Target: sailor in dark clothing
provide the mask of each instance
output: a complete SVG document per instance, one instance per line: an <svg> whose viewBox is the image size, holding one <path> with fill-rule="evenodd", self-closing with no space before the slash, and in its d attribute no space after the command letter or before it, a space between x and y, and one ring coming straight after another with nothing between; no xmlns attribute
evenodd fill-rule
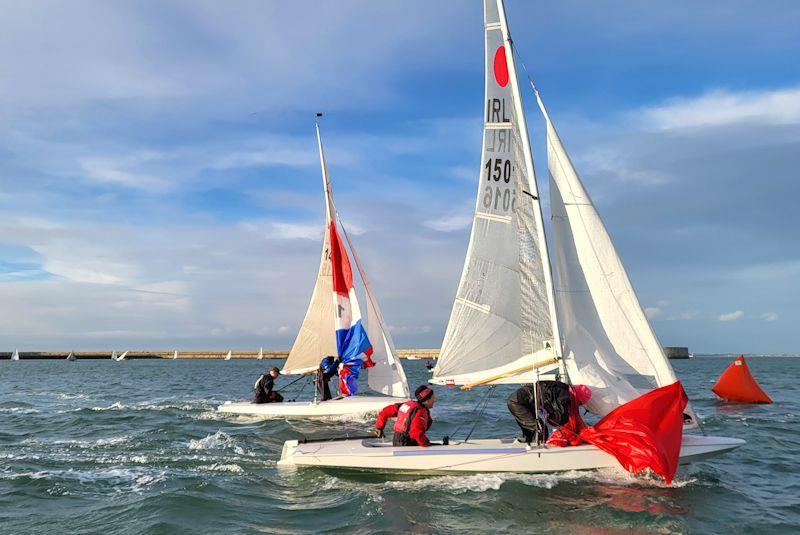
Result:
<svg viewBox="0 0 800 535"><path fill-rule="evenodd" d="M273 391L275 379L280 376L280 372L278 368L274 367L266 374L261 375L254 385L254 391L253 402L258 404L262 403L283 402L283 396L277 392Z"/></svg>
<svg viewBox="0 0 800 535"><path fill-rule="evenodd" d="M522 386L508 397L507 403L508 409L515 418L522 431L524 441L528 443L546 441L549 435L548 425L553 426L561 426L568 422L570 402L569 387L566 383L558 381L539 381L535 390L533 384L527 384ZM533 396L538 393L538 399Z"/></svg>
<svg viewBox="0 0 800 535"><path fill-rule="evenodd" d="M332 399L329 383L329 380L333 377L337 375L338 369L339 359L332 356L327 356L322 361L316 373L316 376L314 381L317 392L322 401L326 401Z"/></svg>

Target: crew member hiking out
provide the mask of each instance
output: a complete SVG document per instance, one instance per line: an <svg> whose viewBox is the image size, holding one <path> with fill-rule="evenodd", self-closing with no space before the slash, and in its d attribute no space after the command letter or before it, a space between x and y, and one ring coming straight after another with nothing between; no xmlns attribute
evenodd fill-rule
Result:
<svg viewBox="0 0 800 535"><path fill-rule="evenodd" d="M583 385L576 385L574 389L565 383L558 381L539 381L535 390L533 384L527 384L522 386L508 397L507 406L523 433L523 441L529 443L547 441L552 427L564 427L572 429L582 427L583 423L578 412L578 405L585 403L591 396L589 388ZM534 396L538 393L538 399Z"/></svg>
<svg viewBox="0 0 800 535"><path fill-rule="evenodd" d="M426 447L431 444L426 434L432 423L432 419L429 412L435 403L435 394L430 387L423 385L416 389L415 394L416 399L387 406L378 415L375 426L375 433L379 438L384 436L384 429L389 418L395 418L393 441L393 446L421 446Z"/></svg>
<svg viewBox="0 0 800 535"><path fill-rule="evenodd" d="M262 403L283 402L283 396L277 392L273 391L275 379L281 374L277 367L273 367L267 374L262 374L256 382L254 386L254 390L253 403L259 404Z"/></svg>
<svg viewBox="0 0 800 535"><path fill-rule="evenodd" d="M339 362L338 358L331 356L326 356L321 362L316 374L314 382L319 397L322 401L326 401L332 399L329 382L332 377L336 376Z"/></svg>

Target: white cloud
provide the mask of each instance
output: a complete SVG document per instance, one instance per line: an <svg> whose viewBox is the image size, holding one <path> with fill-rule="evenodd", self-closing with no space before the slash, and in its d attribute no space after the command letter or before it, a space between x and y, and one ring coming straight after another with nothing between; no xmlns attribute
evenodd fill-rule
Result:
<svg viewBox="0 0 800 535"><path fill-rule="evenodd" d="M738 124L756 124L777 125L800 124L800 87L774 90L733 92L724 90L716 90L694 98L674 98L661 105L645 109L641 112L647 124L661 130L688 128L714 127Z"/></svg>
<svg viewBox="0 0 800 535"><path fill-rule="evenodd" d="M669 316L667 319L670 321L687 321L695 319L698 315L698 311L684 311L677 314Z"/></svg>
<svg viewBox="0 0 800 535"><path fill-rule="evenodd" d="M133 171L125 170L126 167L138 167L164 157L159 154L150 152L131 155L123 158L113 158L95 157L79 158L78 163L86 174L87 178L94 182L111 184L150 191L165 191L169 186L169 182L161 178Z"/></svg>
<svg viewBox="0 0 800 535"><path fill-rule="evenodd" d="M450 216L446 216L436 219L425 221L424 225L434 230L442 232L451 232L467 228L471 223L473 219L471 215L454 215Z"/></svg>
<svg viewBox="0 0 800 535"><path fill-rule="evenodd" d="M777 314L773 312L764 312L766 313L762 314L761 319L766 322L770 322L775 321L778 319L778 314Z"/></svg>
<svg viewBox="0 0 800 535"><path fill-rule="evenodd" d="M744 312L740 310L736 310L736 311L728 313L721 314L719 317L719 321L723 322L727 322L736 321L743 317Z"/></svg>
<svg viewBox="0 0 800 535"><path fill-rule="evenodd" d="M662 315L662 311L663 312L660 308L656 307L648 307L644 309L645 314L648 319L653 319L657 318Z"/></svg>

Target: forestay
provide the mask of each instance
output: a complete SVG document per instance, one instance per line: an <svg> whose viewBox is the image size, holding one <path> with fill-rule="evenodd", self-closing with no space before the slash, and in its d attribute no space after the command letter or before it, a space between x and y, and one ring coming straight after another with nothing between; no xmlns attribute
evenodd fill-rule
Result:
<svg viewBox="0 0 800 535"><path fill-rule="evenodd" d="M603 415L649 390L674 383L677 379L660 343L648 322L620 259L597 211L576 172L537 92L537 100L546 120L549 176L552 217L556 304L563 343L564 360L572 383L590 385L593 395L587 406L593 412Z"/></svg>
<svg viewBox="0 0 800 535"><path fill-rule="evenodd" d="M450 384L466 384L504 374L503 382L522 382L532 380L530 364L558 355L558 344L553 344L555 330L549 265L525 119L520 101L515 68L502 6L494 0L484 2L485 20L485 105L481 171L471 236L459 286L432 382ZM505 373L528 366L524 375Z"/></svg>

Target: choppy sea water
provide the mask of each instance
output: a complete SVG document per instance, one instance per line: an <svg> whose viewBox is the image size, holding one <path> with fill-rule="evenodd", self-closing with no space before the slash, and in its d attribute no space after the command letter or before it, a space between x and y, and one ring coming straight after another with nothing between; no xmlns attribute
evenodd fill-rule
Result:
<svg viewBox="0 0 800 535"><path fill-rule="evenodd" d="M0 361L0 533L219 533L402 532L425 533L497 532L620 533L788 533L800 531L800 385L800 358L749 358L748 365L775 402L771 405L723 404L708 389L733 358L701 358L672 362L709 434L746 438L748 444L728 455L682 468L673 486L665 487L658 479L617 470L546 475L479 475L419 477L351 476L313 469L280 470L275 467L283 441L301 436L318 437L356 433L369 428L371 421L319 422L258 421L216 414L214 407L225 400L247 398L258 373L274 364L269 361L75 361ZM471 411L486 391L463 392L439 387L432 436L466 432L472 423ZM510 387L497 388L473 437L513 435L517 430L504 405ZM411 385L422 383L429 375L422 361L404 361ZM308 385L300 397L312 395Z"/></svg>

